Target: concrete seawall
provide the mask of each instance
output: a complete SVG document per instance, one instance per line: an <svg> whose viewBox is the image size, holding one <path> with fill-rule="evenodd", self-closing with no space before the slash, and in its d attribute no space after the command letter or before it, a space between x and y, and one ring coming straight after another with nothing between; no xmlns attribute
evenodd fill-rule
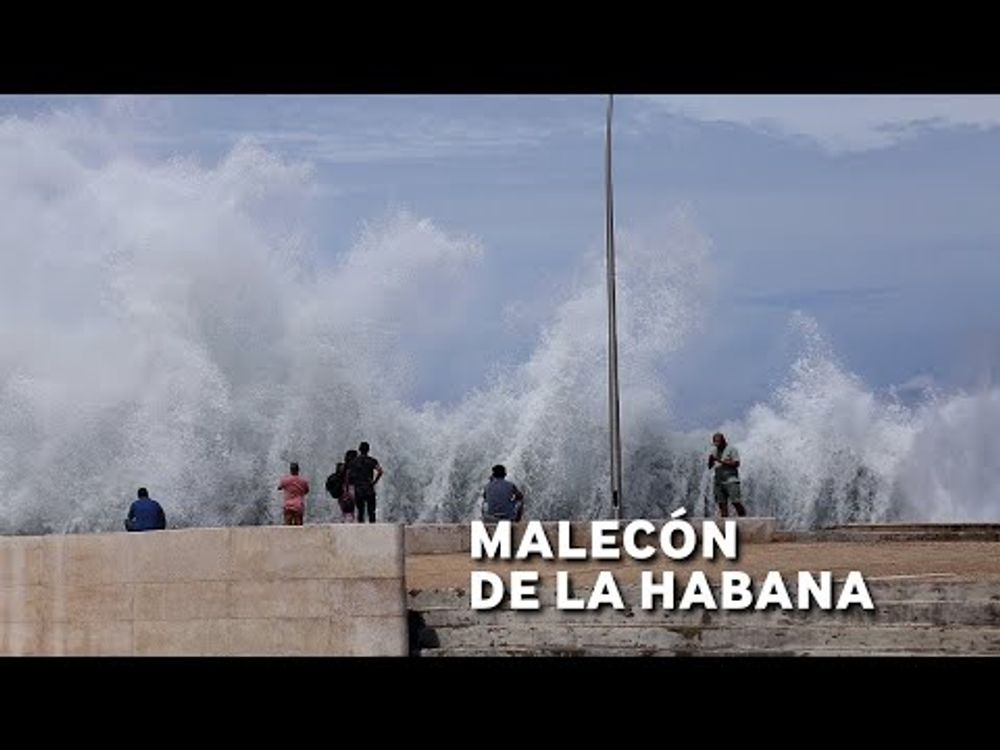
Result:
<svg viewBox="0 0 1000 750"><path fill-rule="evenodd" d="M186 655L251 655L400 656L408 653L407 608L404 580L403 527L395 524L193 529L152 532L0 538L0 655Z"/></svg>
<svg viewBox="0 0 1000 750"><path fill-rule="evenodd" d="M749 543L738 567L860 569L871 575L876 612L702 612L622 611L566 612L552 609L550 601L541 612L471 611L468 599L470 524L272 526L31 537L0 537L0 655L136 656L341 656L558 655L807 654L1000 654L1000 573L995 552L999 526L984 524L918 525L859 525L808 533L776 530L774 519L739 519L740 543ZM589 522L572 523L573 545L587 545L590 535ZM557 523L543 524L551 541L557 537ZM524 533L524 523L514 525L515 545Z"/></svg>

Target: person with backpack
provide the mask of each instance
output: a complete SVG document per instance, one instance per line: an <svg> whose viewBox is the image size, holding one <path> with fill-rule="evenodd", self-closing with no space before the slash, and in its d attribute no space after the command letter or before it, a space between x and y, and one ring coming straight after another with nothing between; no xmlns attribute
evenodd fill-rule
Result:
<svg viewBox="0 0 1000 750"><path fill-rule="evenodd" d="M355 522L355 510L354 487L348 483L347 469L359 453L352 449L346 452L342 463L336 465L335 472L329 475L326 481L326 490L337 502L341 510L343 522Z"/></svg>
<svg viewBox="0 0 1000 750"><path fill-rule="evenodd" d="M353 487L357 518L358 523L364 523L366 508L369 523L375 523L375 513L376 499L375 486L385 472L375 458L368 455L371 446L366 442L361 442L358 449L359 455L352 461L347 469L348 484Z"/></svg>

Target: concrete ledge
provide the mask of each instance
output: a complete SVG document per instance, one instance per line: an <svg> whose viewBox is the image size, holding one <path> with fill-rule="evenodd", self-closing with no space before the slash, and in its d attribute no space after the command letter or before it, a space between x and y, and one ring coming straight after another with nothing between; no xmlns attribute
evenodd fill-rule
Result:
<svg viewBox="0 0 1000 750"><path fill-rule="evenodd" d="M132 534L98 535L94 537L95 543L99 536L111 536L116 543L123 539L127 547L128 563L128 581L135 583L159 583L222 580L232 579L233 535L236 529L210 528L160 531ZM271 534L266 534L272 544L276 543Z"/></svg>
<svg viewBox="0 0 1000 750"><path fill-rule="evenodd" d="M404 656L409 653L402 526L391 524L355 525L338 524L297 527L255 527L175 530L139 533L0 538L0 655L355 655Z"/></svg>
<svg viewBox="0 0 1000 750"><path fill-rule="evenodd" d="M378 524L337 524L329 526L331 551L337 573L336 578L352 578L373 579L382 578L403 579L405 569L404 542L404 527L400 524Z"/></svg>
<svg viewBox="0 0 1000 750"><path fill-rule="evenodd" d="M415 524L405 526L405 550L407 555L454 554L471 552L471 523L456 524ZM729 519L736 521L740 543L768 543L774 539L777 527L776 519L768 517L755 518L747 517ZM587 521L571 522L571 537L574 544L586 545L590 543L591 522ZM554 548L558 530L558 521L541 522ZM527 522L513 524L512 538L515 547L523 535ZM669 519L650 519L658 532ZM696 530L700 531L703 518L689 518ZM629 521L621 521L623 526Z"/></svg>

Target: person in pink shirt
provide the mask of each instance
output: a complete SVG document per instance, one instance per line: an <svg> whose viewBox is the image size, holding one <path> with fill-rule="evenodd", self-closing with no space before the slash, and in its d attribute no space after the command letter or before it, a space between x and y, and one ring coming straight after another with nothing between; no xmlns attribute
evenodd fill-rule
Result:
<svg viewBox="0 0 1000 750"><path fill-rule="evenodd" d="M299 475L299 465L293 461L290 465L290 474L283 477L277 488L284 491L284 503L283 508L285 525L303 525L305 497L309 492L309 483Z"/></svg>

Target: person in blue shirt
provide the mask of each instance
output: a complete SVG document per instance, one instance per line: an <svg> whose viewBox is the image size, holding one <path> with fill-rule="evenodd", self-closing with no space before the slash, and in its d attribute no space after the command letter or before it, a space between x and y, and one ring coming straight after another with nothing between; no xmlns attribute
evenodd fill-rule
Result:
<svg viewBox="0 0 1000 750"><path fill-rule="evenodd" d="M149 498L148 491L145 487L140 487L137 493L137 499L131 504L125 526L128 531L142 531L166 529L166 521L163 509L156 500Z"/></svg>

